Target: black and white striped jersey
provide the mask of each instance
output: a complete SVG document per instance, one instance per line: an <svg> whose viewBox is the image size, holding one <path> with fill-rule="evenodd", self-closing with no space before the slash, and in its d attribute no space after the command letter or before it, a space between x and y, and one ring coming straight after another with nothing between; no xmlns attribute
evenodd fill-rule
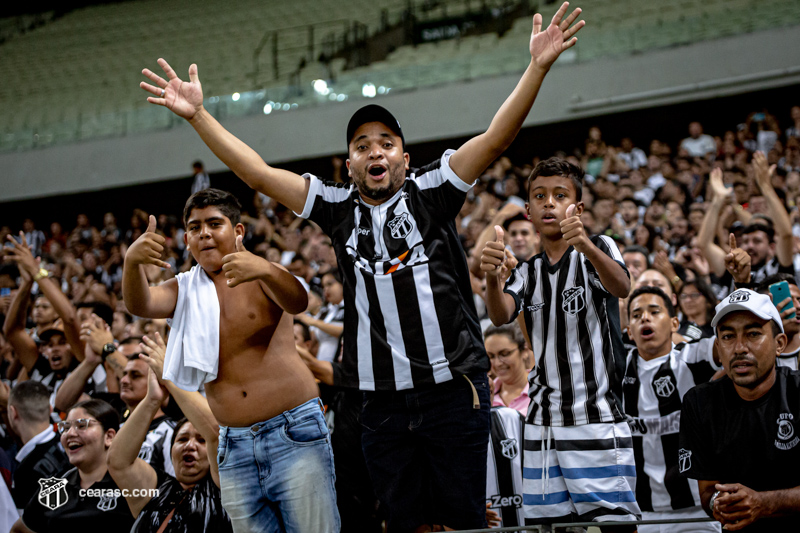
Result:
<svg viewBox="0 0 800 533"><path fill-rule="evenodd" d="M531 400L527 423L545 426L573 426L593 423L620 422L624 420L621 405L621 382L624 371L625 355L620 328L618 299L604 288L594 267L584 255L570 247L556 264L551 265L545 251L516 267L503 290L515 298L516 310L513 319L523 311L535 358L535 367L529 375L529 393ZM606 236L595 236L590 239L598 248L611 257L627 272L620 252L613 240Z"/></svg>
<svg viewBox="0 0 800 533"><path fill-rule="evenodd" d="M501 520L501 527L524 526L522 466L524 426L525 418L517 411L507 407L492 407L491 412L491 427L487 467L486 499L489 508L498 513Z"/></svg>
<svg viewBox="0 0 800 533"><path fill-rule="evenodd" d="M471 186L464 183L449 167L449 158L455 151L447 150L441 159L410 173L401 189L390 199L378 206L371 206L362 201L355 186L327 183L307 174L311 184L302 216L316 222L332 239L344 285L344 385L365 390L400 390L444 382L473 370L488 370L489 365L473 300L466 258L456 230L455 219Z"/></svg>
<svg viewBox="0 0 800 533"><path fill-rule="evenodd" d="M700 502L697 482L679 475L679 435L682 400L685 393L697 384L708 382L716 371L721 368L713 359L713 338L705 338L696 342L674 345L671 353L648 361L640 357L636 348L628 352L626 373L623 382L624 409L631 429L637 473L636 498L642 511L653 511L660 512L699 506Z"/></svg>

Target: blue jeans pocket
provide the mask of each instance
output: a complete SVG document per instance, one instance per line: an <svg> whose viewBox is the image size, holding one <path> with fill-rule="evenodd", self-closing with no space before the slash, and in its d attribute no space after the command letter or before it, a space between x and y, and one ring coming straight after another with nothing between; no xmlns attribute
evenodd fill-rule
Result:
<svg viewBox="0 0 800 533"><path fill-rule="evenodd" d="M329 433L327 427L321 414L302 418L303 419L295 420L290 424L284 425L281 429L281 435L289 444L303 446L313 445L327 442L327 438Z"/></svg>
<svg viewBox="0 0 800 533"><path fill-rule="evenodd" d="M217 454L217 462L218 468L222 468L229 454L228 445L228 438L224 436L219 439Z"/></svg>

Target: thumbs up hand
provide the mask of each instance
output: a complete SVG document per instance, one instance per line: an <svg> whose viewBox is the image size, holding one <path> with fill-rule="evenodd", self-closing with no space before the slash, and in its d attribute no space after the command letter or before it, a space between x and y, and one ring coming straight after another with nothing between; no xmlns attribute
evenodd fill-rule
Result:
<svg viewBox="0 0 800 533"><path fill-rule="evenodd" d="M227 281L228 287L232 288L242 283L255 280L261 278L273 266L268 261L247 251L243 244L243 237L240 235L236 237L235 252L224 256L222 260L222 269Z"/></svg>
<svg viewBox="0 0 800 533"><path fill-rule="evenodd" d="M139 264L146 265L151 264L156 265L162 268L171 268L170 264L163 261L161 257L166 240L164 236L156 233L156 218L150 214L148 225L144 233L130 246L125 255L125 263L133 265Z"/></svg>
<svg viewBox="0 0 800 533"><path fill-rule="evenodd" d="M495 226L496 240L485 243L481 256L481 262L480 267L481 271L486 272L486 276L496 276L501 275L504 271L509 271L505 264L507 257L504 242L504 232L503 228L499 226Z"/></svg>
<svg viewBox="0 0 800 533"><path fill-rule="evenodd" d="M586 253L589 248L593 246L587 234L584 226L580 219L580 213L576 215L577 208L575 204L571 204L567 209L565 213L566 217L560 224L563 239L576 250L581 253Z"/></svg>
<svg viewBox="0 0 800 533"><path fill-rule="evenodd" d="M751 274L751 258L749 254L741 248L737 247L736 239L734 233L729 233L729 242L730 250L725 259L725 263L726 269L730 272L736 283L749 283Z"/></svg>

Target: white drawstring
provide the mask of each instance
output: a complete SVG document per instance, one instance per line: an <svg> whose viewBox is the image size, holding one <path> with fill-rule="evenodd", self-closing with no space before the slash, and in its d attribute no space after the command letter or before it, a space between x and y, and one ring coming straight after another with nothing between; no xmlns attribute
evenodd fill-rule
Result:
<svg viewBox="0 0 800 533"><path fill-rule="evenodd" d="M545 427L541 428L542 436L545 439L540 449L543 449L544 455L542 477L543 490L542 497L543 501L545 499L548 492L549 484L549 453L550 449L551 427L548 425L545 437Z"/></svg>

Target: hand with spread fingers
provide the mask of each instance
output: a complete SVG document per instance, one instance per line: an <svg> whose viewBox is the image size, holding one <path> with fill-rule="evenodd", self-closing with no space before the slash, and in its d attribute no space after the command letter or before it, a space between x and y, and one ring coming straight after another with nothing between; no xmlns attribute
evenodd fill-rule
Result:
<svg viewBox="0 0 800 533"><path fill-rule="evenodd" d="M236 237L236 252L223 257L222 263L223 263L222 269L227 279L228 286L232 288L242 283L259 279L263 277L272 267L271 263L265 259L255 255L246 250L242 242L242 235Z"/></svg>
<svg viewBox="0 0 800 533"><path fill-rule="evenodd" d="M148 69L143 69L142 73L156 85L143 82L139 83L141 88L155 95L147 98L148 103L165 106L179 116L190 121L203 106L203 94L198 75L198 69L196 64L192 64L189 68L189 82L182 81L171 67L163 58L159 58L158 63L165 73L169 82Z"/></svg>
<svg viewBox="0 0 800 533"><path fill-rule="evenodd" d="M709 185L713 193L713 201L722 202L731 197L733 193L733 189L725 186L723 182L723 176L722 169L716 166L710 173Z"/></svg>
<svg viewBox="0 0 800 533"><path fill-rule="evenodd" d="M580 218L580 213L576 214L577 208L575 204L571 204L567 209L565 213L566 217L560 224L563 239L577 251L585 254L593 245Z"/></svg>
<svg viewBox="0 0 800 533"><path fill-rule="evenodd" d="M100 355L105 345L113 342L114 339L109 326L99 317L95 314L91 314L93 315L81 325L80 338L86 345L86 354L90 351L95 355Z"/></svg>
<svg viewBox="0 0 800 533"><path fill-rule="evenodd" d="M24 273L26 277L34 278L40 269L40 259L33 256L23 232L20 232L20 241L15 240L11 235L7 235L7 240L13 244L13 248L8 250L6 257L15 262Z"/></svg>
<svg viewBox="0 0 800 533"><path fill-rule="evenodd" d="M538 13L533 16L533 29L530 44L530 51L533 65L545 70L549 69L563 51L568 49L575 45L578 39L574 35L586 24L583 20L572 26L582 10L578 7L568 16L564 18L569 6L569 2L564 2L555 14L548 27L542 32L542 16Z"/></svg>
<svg viewBox="0 0 800 533"><path fill-rule="evenodd" d="M126 261L133 265L148 265L150 264L169 269L172 266L160 259L163 251L166 240L165 237L156 233L156 220L154 216L150 215L147 229L128 249L126 256Z"/></svg>
<svg viewBox="0 0 800 533"><path fill-rule="evenodd" d="M760 151L754 153L752 161L755 177L755 181L758 186L760 191L763 193L773 189L772 181L772 177L775 173L776 167L774 164L770 166L764 153Z"/></svg>
<svg viewBox="0 0 800 533"><path fill-rule="evenodd" d="M741 248L737 247L736 239L734 234L730 232L729 239L730 251L725 257L725 263L726 269L730 272L736 283L749 283L751 275L751 258L749 254Z"/></svg>

